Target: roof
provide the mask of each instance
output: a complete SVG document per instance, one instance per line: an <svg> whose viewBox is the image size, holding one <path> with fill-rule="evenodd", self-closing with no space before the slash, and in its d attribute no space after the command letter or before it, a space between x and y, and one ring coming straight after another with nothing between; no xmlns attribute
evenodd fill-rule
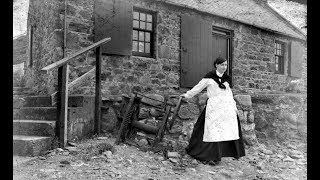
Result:
<svg viewBox="0 0 320 180"><path fill-rule="evenodd" d="M282 34L301 39L306 40L306 35L299 29L287 20L281 15L275 11L275 10L265 3L258 2L262 0L164 0L164 2L193 9L229 19L260 28L277 33Z"/></svg>

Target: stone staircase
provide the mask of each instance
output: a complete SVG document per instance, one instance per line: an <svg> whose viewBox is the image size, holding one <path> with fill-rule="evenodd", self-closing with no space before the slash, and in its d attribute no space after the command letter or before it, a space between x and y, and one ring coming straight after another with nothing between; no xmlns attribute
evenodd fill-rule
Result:
<svg viewBox="0 0 320 180"><path fill-rule="evenodd" d="M13 90L13 155L24 156L38 156L54 148L58 147L58 144L56 136L56 121L57 111L56 106L51 105L52 100L50 96L39 96L33 93L30 89L23 87L14 87ZM77 95L73 95L68 97L68 140L82 139L90 136L93 134L94 126L94 96Z"/></svg>
<svg viewBox="0 0 320 180"><path fill-rule="evenodd" d="M14 88L13 91L13 155L26 156L36 156L40 155L46 151L53 148L53 140L55 136L56 116L56 107L51 106L51 96L35 96L29 89L25 88Z"/></svg>

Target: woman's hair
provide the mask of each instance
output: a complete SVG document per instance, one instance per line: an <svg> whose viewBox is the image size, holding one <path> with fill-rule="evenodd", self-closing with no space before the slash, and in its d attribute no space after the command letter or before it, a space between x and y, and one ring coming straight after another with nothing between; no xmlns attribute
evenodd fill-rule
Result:
<svg viewBox="0 0 320 180"><path fill-rule="evenodd" d="M214 64L214 67L215 69L217 64L221 64L226 61L227 61L227 60L221 57L218 57L214 62L213 66Z"/></svg>

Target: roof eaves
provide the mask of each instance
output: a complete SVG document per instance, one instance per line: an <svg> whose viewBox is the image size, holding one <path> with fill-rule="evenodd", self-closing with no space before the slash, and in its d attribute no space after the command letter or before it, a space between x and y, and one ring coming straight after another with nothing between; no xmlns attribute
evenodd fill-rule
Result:
<svg viewBox="0 0 320 180"><path fill-rule="evenodd" d="M306 36L307 37L305 33L299 28L292 23L282 15L275 10L275 9L268 4L266 3L263 3L259 4L267 8L278 17L288 25L290 26L300 33L304 38L304 40L306 40ZM258 4L260 3L255 2Z"/></svg>
<svg viewBox="0 0 320 180"><path fill-rule="evenodd" d="M252 26L272 32L282 35L287 36L289 37L298 39L306 41L306 35L302 34L303 38L295 36L281 32L271 29L258 25L257 25L253 23L252 24L244 21L238 20L232 17L225 16L219 15L214 13L201 10L198 9L188 5L184 4L177 3L170 0L155 0L161 2L162 2L173 5L181 7L183 7L194 10L200 12L209 14L220 17L228 19L244 24Z"/></svg>

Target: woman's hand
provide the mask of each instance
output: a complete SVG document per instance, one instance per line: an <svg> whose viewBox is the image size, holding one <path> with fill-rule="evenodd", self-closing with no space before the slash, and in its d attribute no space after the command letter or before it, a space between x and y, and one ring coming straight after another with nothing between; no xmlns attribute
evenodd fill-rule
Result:
<svg viewBox="0 0 320 180"><path fill-rule="evenodd" d="M185 94L181 94L180 97L187 98L187 95L184 93Z"/></svg>

